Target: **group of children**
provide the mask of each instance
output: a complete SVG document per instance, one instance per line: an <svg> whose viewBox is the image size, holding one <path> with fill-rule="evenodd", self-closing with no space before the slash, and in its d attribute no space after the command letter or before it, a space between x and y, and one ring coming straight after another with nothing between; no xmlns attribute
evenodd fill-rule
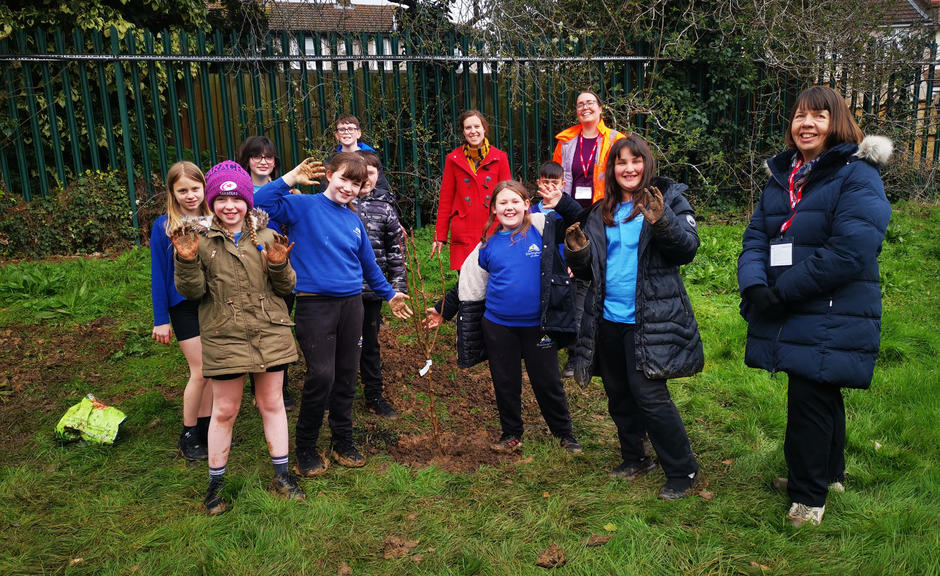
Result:
<svg viewBox="0 0 940 576"><path fill-rule="evenodd" d="M402 231L389 190L381 187L381 164L373 151L350 151L359 135L356 118L346 115L337 122L337 151L324 168L310 158L281 176L274 144L264 137L248 138L239 149L238 162L222 161L205 175L191 162L176 163L167 174L167 215L156 221L151 237L155 339L168 345L174 331L190 367L179 450L187 459L208 459L209 485L203 504L211 516L227 509L222 493L234 422L240 408L245 374L251 376L274 470L271 491L292 500L306 497L295 476L312 477L327 471L331 459L346 467L361 467L366 461L353 442L352 407L358 370L370 411L392 419L397 415L383 395L378 340L382 299L399 318L410 318L400 240ZM607 200L585 210L563 190L562 167L551 161L540 168L537 207L522 184L509 179L495 185L481 239L460 270L458 344L461 367L489 360L502 433L492 449L508 453L522 446L521 388L523 360L544 419L565 450L576 455L583 449L575 437L558 362L557 348L576 342L596 349L594 362L581 370L601 374L620 438L623 463L610 475L631 479L654 468L643 442L648 435L668 477L659 496L670 499L686 496L696 480L697 464L663 379L692 372L701 346L693 316L686 343L674 338L662 353L673 353L683 345L692 352L689 366L657 371L648 353L637 359L632 348L640 318L649 308L640 296L649 286L648 265L668 284L681 305L687 302L677 266L692 257L699 242L682 186L657 177L647 143L633 135L612 149L607 169ZM284 395L287 365L297 360L292 326L305 359L306 371L295 435L297 465L289 472L289 437ZM586 309L599 317L587 335L575 316L573 276L595 281ZM316 450L325 412L332 438L328 454ZM453 314L431 308L424 323L432 328ZM315 185L324 174L327 180L321 194L300 194L294 187ZM615 277L624 290L611 290L603 275Z"/></svg>
<svg viewBox="0 0 940 576"><path fill-rule="evenodd" d="M190 378L183 395L184 428L178 443L179 452L188 460L209 460L209 485L203 504L211 516L227 509L222 493L234 422L240 408L245 374L250 375L275 473L270 490L286 498L301 499L306 496L288 466L289 438L285 403L286 367L297 359L290 312L296 299L296 331L307 368L296 433L298 462L293 471L307 477L324 472L330 461L315 449L325 410L329 409L332 435L331 457L344 466L363 466L365 460L353 444L351 411L363 337L362 372L370 410L392 419L396 412L383 396L378 344L381 298L389 301L394 315L409 318L400 243L401 229L390 192L376 187L382 165L373 151L337 152L325 168L310 159L278 178L279 162L273 144L265 137L251 137L241 144L235 161L224 161L204 174L193 162L175 163L167 173L167 214L156 221L151 234L154 340L168 345L175 333L189 365ZM294 186L318 184L324 174L327 182L322 194L300 195ZM381 249L378 264L372 244Z"/></svg>

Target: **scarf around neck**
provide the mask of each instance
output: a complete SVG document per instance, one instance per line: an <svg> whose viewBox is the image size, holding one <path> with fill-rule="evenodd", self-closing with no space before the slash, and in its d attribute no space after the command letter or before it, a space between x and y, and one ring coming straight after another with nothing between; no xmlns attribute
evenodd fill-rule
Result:
<svg viewBox="0 0 940 576"><path fill-rule="evenodd" d="M488 139L484 138L482 144L476 148L471 147L466 143L463 144L462 149L465 157L474 173L476 173L481 163L485 159L489 152L490 147Z"/></svg>

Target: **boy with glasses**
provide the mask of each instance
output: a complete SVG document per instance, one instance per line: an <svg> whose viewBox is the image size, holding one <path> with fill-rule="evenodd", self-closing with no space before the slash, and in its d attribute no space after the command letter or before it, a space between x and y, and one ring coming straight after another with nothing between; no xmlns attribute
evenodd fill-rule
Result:
<svg viewBox="0 0 940 576"><path fill-rule="evenodd" d="M358 140L362 135L359 121L356 117L350 114L341 114L336 122L335 138L338 144L335 153L365 151L377 153L375 149L367 144ZM384 170L381 166L379 169L379 177L376 188L392 191L384 174Z"/></svg>

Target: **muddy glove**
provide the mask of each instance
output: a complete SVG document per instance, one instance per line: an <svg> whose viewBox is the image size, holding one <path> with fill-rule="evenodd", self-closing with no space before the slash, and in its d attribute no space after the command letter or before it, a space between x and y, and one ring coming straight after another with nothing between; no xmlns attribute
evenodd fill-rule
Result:
<svg viewBox="0 0 940 576"><path fill-rule="evenodd" d="M655 224L662 217L664 210L664 202L663 197L660 191L657 187L653 186L646 189L649 194L650 199L646 207L639 205L639 209L643 214L645 219L651 224Z"/></svg>
<svg viewBox="0 0 940 576"><path fill-rule="evenodd" d="M197 233L190 228L186 227L179 227L171 234L170 239L174 246L179 257L183 260L192 260L197 256L199 242Z"/></svg>
<svg viewBox="0 0 940 576"><path fill-rule="evenodd" d="M274 243L265 245L266 252L268 261L272 264L277 265L285 262L288 258L290 252L294 246L294 243L290 243L287 237L281 234L275 233Z"/></svg>
<svg viewBox="0 0 940 576"><path fill-rule="evenodd" d="M565 242L568 249L573 252L579 251L585 248L589 244L589 240L585 236L580 227L580 223L576 222L566 229L565 236Z"/></svg>

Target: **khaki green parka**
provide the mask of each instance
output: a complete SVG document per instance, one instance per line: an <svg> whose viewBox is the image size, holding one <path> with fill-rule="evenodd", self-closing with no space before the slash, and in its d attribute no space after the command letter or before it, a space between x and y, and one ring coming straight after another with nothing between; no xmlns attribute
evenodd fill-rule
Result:
<svg viewBox="0 0 940 576"><path fill-rule="evenodd" d="M296 275L288 260L279 265L265 265L265 255L251 242L247 226L250 219L246 219L246 224L237 247L213 221L211 227L200 231L197 257L186 261L175 255L175 283L178 291L189 300L200 300L198 313L203 354L203 376L208 377L246 372L265 372L268 368L295 362L298 357L291 329L293 325L283 297L291 293L296 283ZM255 235L260 245L273 245L274 232L267 228L260 228Z"/></svg>

